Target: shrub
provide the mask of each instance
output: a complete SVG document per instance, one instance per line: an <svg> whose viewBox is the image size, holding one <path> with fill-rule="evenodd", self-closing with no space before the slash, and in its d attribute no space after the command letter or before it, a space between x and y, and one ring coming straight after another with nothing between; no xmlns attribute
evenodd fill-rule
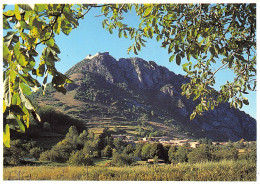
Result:
<svg viewBox="0 0 260 184"><path fill-rule="evenodd" d="M21 160L27 156L28 154L28 150L26 148L28 147L26 143L22 140L18 139L16 140L12 140L10 143L10 148L8 148L4 147L4 164L19 165L21 164Z"/></svg>
<svg viewBox="0 0 260 184"><path fill-rule="evenodd" d="M110 145L107 145L103 151L102 150L103 156L108 158L112 156L112 149Z"/></svg>
<svg viewBox="0 0 260 184"><path fill-rule="evenodd" d="M117 166L121 166L130 165L133 163L134 163L134 158L131 156L121 153L122 154L116 153L115 153L112 158L111 165Z"/></svg>
<svg viewBox="0 0 260 184"><path fill-rule="evenodd" d="M54 149L52 149L41 153L40 156L39 160L42 161L48 161L55 162L64 163L68 160L69 156L69 154L65 152L56 150Z"/></svg>
<svg viewBox="0 0 260 184"><path fill-rule="evenodd" d="M209 161L211 158L210 150L208 145L202 144L197 148L193 149L188 155L188 161L191 163L202 162Z"/></svg>
<svg viewBox="0 0 260 184"><path fill-rule="evenodd" d="M223 159L230 160L237 160L238 158L238 152L236 148L231 148L221 147L223 148L219 148L218 150L213 151L212 156L213 160L214 160L218 161Z"/></svg>
<svg viewBox="0 0 260 184"><path fill-rule="evenodd" d="M125 148L123 152L124 152L124 153L129 155L129 154L134 152L135 150L133 146L134 145L128 144Z"/></svg>
<svg viewBox="0 0 260 184"><path fill-rule="evenodd" d="M146 160L150 158L152 158L150 154L150 151L152 147L152 144L146 144L142 147L141 156L142 160Z"/></svg>
<svg viewBox="0 0 260 184"><path fill-rule="evenodd" d="M174 157L174 160L177 162L187 162L188 160L188 156L187 158L188 153L188 149L184 146L181 146L180 148L179 146Z"/></svg>
<svg viewBox="0 0 260 184"><path fill-rule="evenodd" d="M84 130L78 137L78 141L77 139L78 143L79 144L84 146L84 144L88 139L88 134L86 130Z"/></svg>
<svg viewBox="0 0 260 184"><path fill-rule="evenodd" d="M177 147L173 145L174 146L171 146L168 152L168 158L171 163L174 163L175 159L175 155L177 151Z"/></svg>
<svg viewBox="0 0 260 184"><path fill-rule="evenodd" d="M85 153L81 150L80 151L76 151L72 152L68 161L66 162L72 165L78 165L76 166L83 165L93 165L93 160L91 156L87 154L83 154Z"/></svg>
<svg viewBox="0 0 260 184"><path fill-rule="evenodd" d="M31 156L37 159L39 158L41 153L42 153L42 149L38 147L36 147L31 149L30 148L30 152L29 150Z"/></svg>

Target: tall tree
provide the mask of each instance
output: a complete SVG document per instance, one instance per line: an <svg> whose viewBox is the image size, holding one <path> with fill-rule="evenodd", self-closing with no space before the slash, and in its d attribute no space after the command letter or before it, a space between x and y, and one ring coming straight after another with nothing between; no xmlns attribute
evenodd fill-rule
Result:
<svg viewBox="0 0 260 184"><path fill-rule="evenodd" d="M73 82L55 68L55 64L59 59L60 50L55 41L55 36L61 33L69 35L72 30L78 27L79 22L92 8L100 8L102 14L105 18L101 25L111 33L117 29L119 37L127 37L134 41L127 51L133 51L136 55L145 45L146 40L154 38L171 53L170 62L174 60L180 65L190 78L190 82L182 85L183 95L194 100L198 99L200 102L191 115L191 119L207 110L212 109L223 101L230 101L232 106L241 108L243 104L249 105L248 100L242 95L255 90L256 84L256 4L106 4L102 5L92 4L38 4L34 5L16 4L6 9L6 5L3 5L3 26L4 30L3 49L3 61L4 97L3 102L4 124L4 142L5 146L10 146L10 128L23 132L29 127L29 112L40 122L40 118L28 97L34 91L41 87L45 93L48 75L52 76L51 85L60 92L67 93L63 85ZM225 66L235 73L234 81L230 81L220 87L220 92L212 88L215 84L215 74ZM141 20L138 28L131 27L124 23L124 14L133 10ZM220 67L216 70L212 69L212 63L220 63ZM36 77L43 77L43 84L39 83ZM40 55L37 50L40 46L44 47ZM38 56L40 56L40 61L37 67L35 63ZM191 58L196 59L194 63Z"/></svg>

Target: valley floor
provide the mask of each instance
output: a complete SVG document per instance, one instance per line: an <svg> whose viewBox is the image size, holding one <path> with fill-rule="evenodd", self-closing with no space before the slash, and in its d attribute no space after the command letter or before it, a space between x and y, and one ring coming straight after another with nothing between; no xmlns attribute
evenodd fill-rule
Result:
<svg viewBox="0 0 260 184"><path fill-rule="evenodd" d="M228 161L224 160L219 162L208 162L192 164L186 163L182 163L175 165L149 165L143 162L138 162L135 166L115 167L105 166L106 162L99 163L94 166L68 166L64 165L54 166L26 166L4 167L4 171L3 176L4 180L92 180L99 181L97 180L131 181L256 181L256 164L245 160L233 161Z"/></svg>

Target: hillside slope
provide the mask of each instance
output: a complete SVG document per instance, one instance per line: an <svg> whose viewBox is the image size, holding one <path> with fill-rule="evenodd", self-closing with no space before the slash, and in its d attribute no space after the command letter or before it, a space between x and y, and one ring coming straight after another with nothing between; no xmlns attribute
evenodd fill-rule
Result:
<svg viewBox="0 0 260 184"><path fill-rule="evenodd" d="M151 136L166 135L179 138L200 138L207 137L217 141L236 141L242 138L246 140L256 140L256 120L240 110L232 108L226 103L220 105L212 111L207 112L191 121L189 120L189 116L197 104L191 100L181 96L181 85L189 80L180 75L175 74L164 67L158 65L152 61L147 62L140 58L122 58L118 61L107 53L99 53L93 56L88 56L65 73L76 83L66 85L68 91L66 95L56 92L49 87L45 96L39 95L38 102L40 106L45 105L55 105L60 111L84 121L86 126L90 128L105 127L113 129L118 133L122 133L131 134L139 137L153 135Z"/></svg>

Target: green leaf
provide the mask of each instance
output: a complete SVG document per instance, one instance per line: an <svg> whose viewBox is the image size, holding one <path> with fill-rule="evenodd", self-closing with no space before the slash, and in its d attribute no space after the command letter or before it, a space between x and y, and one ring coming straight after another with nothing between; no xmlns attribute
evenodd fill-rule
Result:
<svg viewBox="0 0 260 184"><path fill-rule="evenodd" d="M11 29L11 28L9 24L9 23L6 18L3 18L3 29Z"/></svg>
<svg viewBox="0 0 260 184"><path fill-rule="evenodd" d="M138 54L137 50L135 46L133 46L133 50L136 55L138 55Z"/></svg>
<svg viewBox="0 0 260 184"><path fill-rule="evenodd" d="M245 105L249 105L249 102L247 98L245 98L244 97L243 102Z"/></svg>
<svg viewBox="0 0 260 184"><path fill-rule="evenodd" d="M9 74L10 78L10 82L15 83L15 80L17 76L17 72L12 69L11 69Z"/></svg>
<svg viewBox="0 0 260 184"><path fill-rule="evenodd" d="M10 147L10 129L8 123L7 125L6 123L5 128L3 132L3 142L6 147Z"/></svg>
<svg viewBox="0 0 260 184"><path fill-rule="evenodd" d="M131 50L132 50L132 46L130 46L127 51L128 55Z"/></svg>
<svg viewBox="0 0 260 184"><path fill-rule="evenodd" d="M144 17L145 17L149 15L153 9L153 5L149 5L151 6L148 6L144 12L143 18Z"/></svg>
<svg viewBox="0 0 260 184"><path fill-rule="evenodd" d="M239 108L242 108L243 105L241 101L239 100L238 99L237 103L239 106Z"/></svg>
<svg viewBox="0 0 260 184"><path fill-rule="evenodd" d="M150 38L153 38L153 29L154 28L150 27L148 29L148 34Z"/></svg>
<svg viewBox="0 0 260 184"><path fill-rule="evenodd" d="M20 21L20 24L23 29L31 30L33 27L34 26L29 25L25 22L24 21Z"/></svg>
<svg viewBox="0 0 260 184"><path fill-rule="evenodd" d="M23 123L21 121L16 115L15 118L17 122L22 133L26 132L25 131L25 127Z"/></svg>
<svg viewBox="0 0 260 184"><path fill-rule="evenodd" d="M58 17L57 21L54 27L54 32L59 35L60 34L61 24L61 17Z"/></svg>
<svg viewBox="0 0 260 184"><path fill-rule="evenodd" d="M38 12L41 12L45 10L46 8L47 10L47 4L36 4L35 6Z"/></svg>
<svg viewBox="0 0 260 184"><path fill-rule="evenodd" d="M30 110L35 111L35 107L33 106L31 102L23 93L22 89L21 88L21 83L19 87L19 92L21 100L24 104L27 109Z"/></svg>
<svg viewBox="0 0 260 184"><path fill-rule="evenodd" d="M189 64L190 63L185 63L181 66L183 67L187 67Z"/></svg>
<svg viewBox="0 0 260 184"><path fill-rule="evenodd" d="M174 59L175 55L174 54L169 58L169 62L172 62Z"/></svg>
<svg viewBox="0 0 260 184"><path fill-rule="evenodd" d="M20 21L21 19L20 11L18 6L16 3L14 10L14 12L16 19Z"/></svg>
<svg viewBox="0 0 260 184"><path fill-rule="evenodd" d="M195 118L196 114L196 112L193 112L190 116L190 120L193 120Z"/></svg>
<svg viewBox="0 0 260 184"><path fill-rule="evenodd" d="M194 101L200 97L200 92L198 90L197 95L193 98L193 102Z"/></svg>
<svg viewBox="0 0 260 184"><path fill-rule="evenodd" d="M44 64L40 64L38 68L36 70L36 74L41 77L42 77L45 71L45 64L43 63Z"/></svg>
<svg viewBox="0 0 260 184"><path fill-rule="evenodd" d="M49 39L47 42L46 40L46 45L49 47L53 47L55 42L53 38Z"/></svg>
<svg viewBox="0 0 260 184"><path fill-rule="evenodd" d="M62 29L62 31L65 35L69 35L70 31L71 33L72 27L70 26L65 26L67 27L64 26L60 28Z"/></svg>
<svg viewBox="0 0 260 184"><path fill-rule="evenodd" d="M137 41L136 43L136 47L138 50L139 52L141 49L141 47L139 43Z"/></svg>
<svg viewBox="0 0 260 184"><path fill-rule="evenodd" d="M181 64L181 56L178 54L177 53L176 60L176 64L179 65Z"/></svg>
<svg viewBox="0 0 260 184"><path fill-rule="evenodd" d="M18 63L22 66L26 66L28 63L25 59L24 55L20 54L20 56L16 59L18 59Z"/></svg>
<svg viewBox="0 0 260 184"><path fill-rule="evenodd" d="M20 85L20 90L22 90L23 94L27 95L31 95L32 92L31 91L30 87L27 85L23 83L18 84Z"/></svg>
<svg viewBox="0 0 260 184"><path fill-rule="evenodd" d="M79 25L77 20L75 18L74 19L70 13L68 13L64 12L64 14L67 20L75 27L77 27Z"/></svg>
<svg viewBox="0 0 260 184"><path fill-rule="evenodd" d="M65 95L67 91L66 90L65 88L61 87L59 87L55 86L54 88L59 92L63 93Z"/></svg>
<svg viewBox="0 0 260 184"><path fill-rule="evenodd" d="M60 54L60 50L57 44L55 43L54 42L54 46L50 49L53 50L58 54Z"/></svg>
<svg viewBox="0 0 260 184"><path fill-rule="evenodd" d="M69 22L65 19L63 19L61 23L61 28L62 32L66 35L70 35L68 34L72 31L72 27Z"/></svg>
<svg viewBox="0 0 260 184"><path fill-rule="evenodd" d="M16 15L15 14L13 10L7 10L9 11L2 13L5 15L9 17Z"/></svg>
<svg viewBox="0 0 260 184"><path fill-rule="evenodd" d="M42 87L43 95L45 95L45 92L47 85L48 71L46 71L43 82Z"/></svg>
<svg viewBox="0 0 260 184"><path fill-rule="evenodd" d="M14 54L17 58L20 54L20 42L17 42L14 46L13 48Z"/></svg>
<svg viewBox="0 0 260 184"><path fill-rule="evenodd" d="M122 36L122 29L119 29L118 36L120 39Z"/></svg>
<svg viewBox="0 0 260 184"><path fill-rule="evenodd" d="M162 35L158 34L156 38L157 41L160 41L162 39Z"/></svg>
<svg viewBox="0 0 260 184"><path fill-rule="evenodd" d="M4 113L6 109L5 100L3 100L3 113Z"/></svg>
<svg viewBox="0 0 260 184"><path fill-rule="evenodd" d="M124 31L124 37L127 38L128 38L126 31Z"/></svg>
<svg viewBox="0 0 260 184"><path fill-rule="evenodd" d="M112 34L113 34L112 26L109 26L108 29L111 35Z"/></svg>
<svg viewBox="0 0 260 184"><path fill-rule="evenodd" d="M14 93L12 97L12 105L20 105L21 101L21 100L18 93Z"/></svg>
<svg viewBox="0 0 260 184"><path fill-rule="evenodd" d="M19 37L16 35L14 35L18 32L9 31L5 37L4 36L4 41L7 46L9 47L12 43L16 43L19 42Z"/></svg>
<svg viewBox="0 0 260 184"><path fill-rule="evenodd" d="M18 6L22 9L26 11L30 11L34 9L34 4L18 4Z"/></svg>
<svg viewBox="0 0 260 184"><path fill-rule="evenodd" d="M14 47L13 50L14 50L14 54L18 62L21 66L26 66L28 62L26 61L24 56L21 54L20 49L20 42L17 42Z"/></svg>
<svg viewBox="0 0 260 184"><path fill-rule="evenodd" d="M28 52L29 55L34 56L38 56L38 52L34 49L30 49Z"/></svg>
<svg viewBox="0 0 260 184"><path fill-rule="evenodd" d="M34 40L26 33L21 32L20 35L23 40L28 42L30 45L34 43Z"/></svg>
<svg viewBox="0 0 260 184"><path fill-rule="evenodd" d="M6 61L8 56L9 51L8 46L7 48L6 44L3 43L3 57Z"/></svg>
<svg viewBox="0 0 260 184"><path fill-rule="evenodd" d="M209 49L211 54L214 56L215 56L215 49L212 45Z"/></svg>

